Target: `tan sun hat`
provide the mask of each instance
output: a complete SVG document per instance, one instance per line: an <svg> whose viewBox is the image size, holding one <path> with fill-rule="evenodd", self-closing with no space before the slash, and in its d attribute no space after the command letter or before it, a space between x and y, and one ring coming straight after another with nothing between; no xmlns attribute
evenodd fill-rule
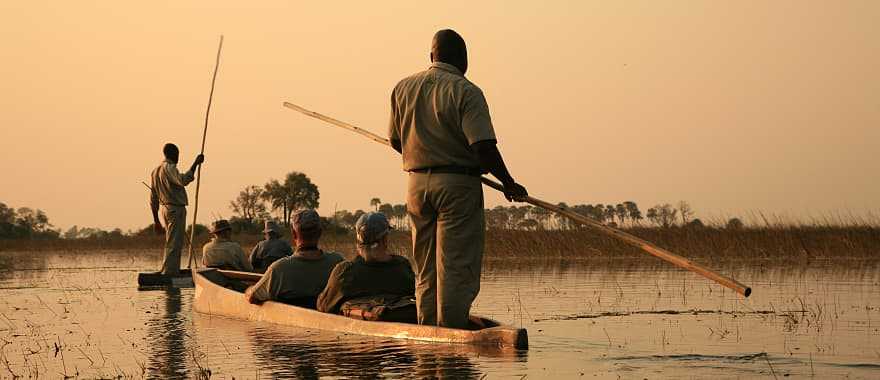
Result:
<svg viewBox="0 0 880 380"><path fill-rule="evenodd" d="M212 223L212 227L210 232L215 234L222 231L227 230L231 230L232 227L228 221L224 219L221 219L216 221Z"/></svg>

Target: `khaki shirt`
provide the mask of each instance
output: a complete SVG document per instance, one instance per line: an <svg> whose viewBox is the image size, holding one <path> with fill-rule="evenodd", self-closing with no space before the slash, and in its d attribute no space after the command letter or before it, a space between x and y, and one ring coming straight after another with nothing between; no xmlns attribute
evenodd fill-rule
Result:
<svg viewBox="0 0 880 380"><path fill-rule="evenodd" d="M203 247L203 255L202 257L203 265L207 267L231 270L253 272L252 266L245 258L245 254L240 245L236 242L226 239L215 237Z"/></svg>
<svg viewBox="0 0 880 380"><path fill-rule="evenodd" d="M295 254L278 260L272 263L259 281L247 291L253 293L253 299L260 302L270 300L286 302L308 297L317 297L325 287L330 273L337 264L344 261L344 257L340 253L330 252L325 252L320 259L308 259L301 256L300 251Z"/></svg>
<svg viewBox="0 0 880 380"><path fill-rule="evenodd" d="M194 174L192 170L186 172L182 174L178 171L176 164L165 160L152 173L151 205L167 205L184 206L188 205L188 200L185 187L194 180Z"/></svg>
<svg viewBox="0 0 880 380"><path fill-rule="evenodd" d="M480 141L496 139L486 100L481 89L464 77L456 67L442 62L434 62L429 69L401 80L394 89L391 96L391 112L389 130L389 140L401 140L403 163L403 170L408 171L443 166L454 166L480 168L479 162L470 149L470 145Z"/></svg>
<svg viewBox="0 0 880 380"><path fill-rule="evenodd" d="M354 260L344 262L336 266L332 272L325 288L318 298L317 303L317 309L322 312L339 313L342 304L351 299L369 296L415 296L415 276L410 263L406 258L396 255L392 255L392 259L386 262L368 262L358 255Z"/></svg>

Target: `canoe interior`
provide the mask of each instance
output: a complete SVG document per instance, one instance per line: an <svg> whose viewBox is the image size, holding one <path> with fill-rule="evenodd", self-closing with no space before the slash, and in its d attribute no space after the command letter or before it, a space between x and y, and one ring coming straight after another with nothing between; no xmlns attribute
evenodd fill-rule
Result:
<svg viewBox="0 0 880 380"><path fill-rule="evenodd" d="M146 272L138 273L138 285L140 290L160 289L170 287L193 287L194 285L192 278L192 274L190 269L181 269L179 275L175 276L168 276L160 273L152 272Z"/></svg>
<svg viewBox="0 0 880 380"><path fill-rule="evenodd" d="M426 341L483 345L492 345L519 350L528 350L527 333L525 329L504 325L493 319L472 315L470 329L455 329L406 323L366 321L357 320L338 315L322 313L315 310L274 302L266 302L262 306L248 304L244 299L243 290L260 279L262 275L256 273L208 269L201 269L196 273L196 310L210 314L227 316L241 319L256 320L356 334L393 337Z"/></svg>

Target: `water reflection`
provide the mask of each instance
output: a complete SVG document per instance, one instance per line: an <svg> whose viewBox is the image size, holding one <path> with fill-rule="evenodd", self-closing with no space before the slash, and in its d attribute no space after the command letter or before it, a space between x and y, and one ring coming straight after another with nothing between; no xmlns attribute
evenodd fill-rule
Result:
<svg viewBox="0 0 880 380"><path fill-rule="evenodd" d="M313 379L326 376L351 378L372 379L389 377L448 378L462 379L479 378L481 373L470 357L482 352L490 356L511 358L515 361L525 361L525 351L502 353L496 350L494 356L491 351L467 346L433 345L337 334L272 326L250 328L248 335L254 348L255 365L263 371L270 372L273 378L290 378Z"/></svg>
<svg viewBox="0 0 880 380"><path fill-rule="evenodd" d="M173 288L157 292L163 293L164 303L164 311L153 311L150 315L155 316L146 322L147 328L147 341L151 348L151 354L148 361L146 371L147 378L161 379L186 378L188 373L186 363L188 355L185 316L182 315L182 304L181 289Z"/></svg>

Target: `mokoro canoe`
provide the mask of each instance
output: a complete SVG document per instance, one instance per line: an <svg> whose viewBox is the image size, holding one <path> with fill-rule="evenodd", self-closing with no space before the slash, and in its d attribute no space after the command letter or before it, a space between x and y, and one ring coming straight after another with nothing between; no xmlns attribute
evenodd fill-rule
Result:
<svg viewBox="0 0 880 380"><path fill-rule="evenodd" d="M161 273L153 272L146 272L138 273L138 285L140 289L145 289L167 287L194 287L191 270L189 269L181 269L179 275L175 276L168 276Z"/></svg>
<svg viewBox="0 0 880 380"><path fill-rule="evenodd" d="M298 327L353 334L442 343L455 343L523 350L528 349L528 338L526 329L507 326L487 318L471 316L472 320L479 321L485 328L469 330L406 323L367 321L349 318L344 316L320 312L316 310L270 301L257 306L246 301L243 293L226 287L240 286L240 282L257 282L261 274L213 269L202 269L197 271L194 277L195 289L194 310L201 313L253 321L260 321Z"/></svg>

